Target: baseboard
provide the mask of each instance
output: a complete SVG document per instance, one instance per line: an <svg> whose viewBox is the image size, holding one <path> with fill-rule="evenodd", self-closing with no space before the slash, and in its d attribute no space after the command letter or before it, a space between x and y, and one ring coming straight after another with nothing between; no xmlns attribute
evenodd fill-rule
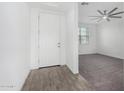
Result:
<svg viewBox="0 0 124 93"><path fill-rule="evenodd" d="M47 68L59 66L61 65L53 65L53 66L41 67L37 68L40 69Z"/></svg>
<svg viewBox="0 0 124 93"><path fill-rule="evenodd" d="M124 58L119 56L115 56L103 53L100 53L96 52L98 53L94 53L82 54L78 54L81 55L85 55L94 54L98 54L110 57L121 59L124 59Z"/></svg>
<svg viewBox="0 0 124 93"><path fill-rule="evenodd" d="M95 52L93 53L81 53L78 55L83 55L94 54L98 54Z"/></svg>
<svg viewBox="0 0 124 93"><path fill-rule="evenodd" d="M124 58L119 56L116 56L104 53L97 53L95 54L99 54L110 57L121 59L123 60Z"/></svg>

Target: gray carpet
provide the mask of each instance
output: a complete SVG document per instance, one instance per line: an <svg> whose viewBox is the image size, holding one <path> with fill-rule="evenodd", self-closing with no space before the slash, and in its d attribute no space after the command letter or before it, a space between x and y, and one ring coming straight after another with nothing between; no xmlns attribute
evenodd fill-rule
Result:
<svg viewBox="0 0 124 93"><path fill-rule="evenodd" d="M98 54L90 54L88 55L80 55L79 58L79 73L96 89L94 90L101 91L120 91L124 90L123 87L123 60L111 57Z"/></svg>

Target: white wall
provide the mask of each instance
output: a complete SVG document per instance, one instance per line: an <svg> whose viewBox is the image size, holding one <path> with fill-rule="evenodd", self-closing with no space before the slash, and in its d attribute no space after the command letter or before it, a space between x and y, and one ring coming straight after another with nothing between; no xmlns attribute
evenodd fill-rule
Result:
<svg viewBox="0 0 124 93"><path fill-rule="evenodd" d="M124 33L124 22L123 22L124 20L122 19L117 21L114 21L114 20L110 22L105 22L98 25L97 32L97 37L98 35L97 39L98 45L97 44L97 49L98 53L107 55L119 58L124 58L124 51L123 53L124 47L124 43L123 39L124 41L124 35L123 37Z"/></svg>
<svg viewBox="0 0 124 93"><path fill-rule="evenodd" d="M32 69L34 69L38 68L38 21L39 9L35 8L31 8L31 20L30 18L31 26L31 56L30 54L31 58L31 62L30 67Z"/></svg>
<svg viewBox="0 0 124 93"><path fill-rule="evenodd" d="M97 47L98 51L97 49L98 53L99 53L115 57L120 58L122 58L123 60L124 56L124 15L123 13L123 18L121 19L113 19L109 22L103 22L100 24L98 24L97 33L97 37L98 35L97 40L98 44ZM124 3L122 3L123 5L119 7L123 9L121 10L124 10Z"/></svg>
<svg viewBox="0 0 124 93"><path fill-rule="evenodd" d="M66 37L67 41L66 43L67 47L66 49L67 53L67 65L71 70L73 73L78 73L78 10L77 3L71 3L69 4L71 8L70 9L67 13L67 20L66 18L67 22L67 31L66 35L67 33L67 39Z"/></svg>
<svg viewBox="0 0 124 93"><path fill-rule="evenodd" d="M29 9L26 3L0 3L0 40L0 74L1 72L0 79L0 90L20 90L29 72L30 51L30 40L29 23Z"/></svg>
<svg viewBox="0 0 124 93"><path fill-rule="evenodd" d="M97 52L96 49L96 25L94 24L89 24L79 23L79 27L83 27L82 26L87 28L87 29L89 33L89 43L87 44L79 44L79 52L80 56L82 54L93 54Z"/></svg>

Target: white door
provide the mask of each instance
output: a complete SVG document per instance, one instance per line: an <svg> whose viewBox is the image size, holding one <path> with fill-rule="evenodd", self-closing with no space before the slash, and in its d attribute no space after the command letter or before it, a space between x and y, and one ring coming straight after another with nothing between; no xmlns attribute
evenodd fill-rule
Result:
<svg viewBox="0 0 124 93"><path fill-rule="evenodd" d="M47 13L42 13L40 14L39 25L39 30L40 28L39 37L39 55L40 59L39 63L39 67L45 67L49 66L60 65L60 61L59 58L60 60L59 42L59 38L60 24L60 20L59 15Z"/></svg>

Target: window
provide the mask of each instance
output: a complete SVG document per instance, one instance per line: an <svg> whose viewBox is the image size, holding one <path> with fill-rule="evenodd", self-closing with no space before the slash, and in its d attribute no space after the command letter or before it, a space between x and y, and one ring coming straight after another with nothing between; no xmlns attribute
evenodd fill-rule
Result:
<svg viewBox="0 0 124 93"><path fill-rule="evenodd" d="M84 27L80 27L79 30L79 43L82 44L88 44L89 40L89 33L87 29L87 28Z"/></svg>

